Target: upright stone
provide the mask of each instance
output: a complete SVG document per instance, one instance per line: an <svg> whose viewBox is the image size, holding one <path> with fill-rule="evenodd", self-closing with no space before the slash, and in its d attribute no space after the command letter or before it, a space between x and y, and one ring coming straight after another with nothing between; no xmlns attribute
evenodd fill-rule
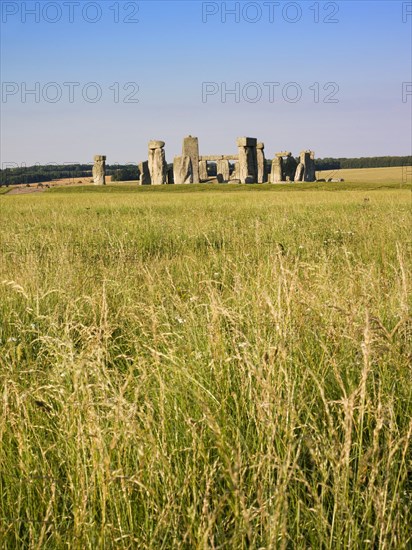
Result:
<svg viewBox="0 0 412 550"><path fill-rule="evenodd" d="M288 153L283 163L283 174L286 181L294 181L297 167L297 163L295 159L292 155L291 153Z"/></svg>
<svg viewBox="0 0 412 550"><path fill-rule="evenodd" d="M208 179L207 166L207 162L206 160L202 160L200 161L199 162L199 176L200 182L205 181Z"/></svg>
<svg viewBox="0 0 412 550"><path fill-rule="evenodd" d="M219 182L228 182L230 178L230 167L229 162L230 161L221 159L217 161L217 178Z"/></svg>
<svg viewBox="0 0 412 550"><path fill-rule="evenodd" d="M167 183L167 164L165 158L165 153L164 149L165 143L162 141L149 141L149 154L148 163L151 180L152 185L161 185Z"/></svg>
<svg viewBox="0 0 412 550"><path fill-rule="evenodd" d="M239 174L241 183L251 183L257 181L257 155L256 151L257 141L255 138L243 137L237 139L237 143L239 154Z"/></svg>
<svg viewBox="0 0 412 550"><path fill-rule="evenodd" d="M295 182L299 182L303 180L304 170L304 164L300 162L297 167L296 170L294 180Z"/></svg>
<svg viewBox="0 0 412 550"><path fill-rule="evenodd" d="M271 175L270 179L271 183L279 183L283 181L283 157L278 154L276 154L276 155L272 161L272 166Z"/></svg>
<svg viewBox="0 0 412 550"><path fill-rule="evenodd" d="M105 166L106 156L100 155L95 155L94 158L93 175L94 185L106 185L105 175L106 176Z"/></svg>
<svg viewBox="0 0 412 550"><path fill-rule="evenodd" d="M240 162L236 161L234 163L234 168L232 173L230 177L230 181L240 181L239 172L239 163Z"/></svg>
<svg viewBox="0 0 412 550"><path fill-rule="evenodd" d="M301 152L300 159L300 163L304 164L304 170L303 181L309 182L313 182L316 178L315 169L315 161L314 159L315 155L313 151L307 150Z"/></svg>
<svg viewBox="0 0 412 550"><path fill-rule="evenodd" d="M138 168L139 168L140 176L140 185L150 185L151 183L150 171L149 170L148 161L144 161L144 162L139 163Z"/></svg>
<svg viewBox="0 0 412 550"><path fill-rule="evenodd" d="M178 156L174 158L173 168L174 178L175 184L186 184L193 183L192 165L191 160L189 156Z"/></svg>
<svg viewBox="0 0 412 550"><path fill-rule="evenodd" d="M257 143L257 183L264 183L267 181L266 164L265 156L264 151L264 144L262 143Z"/></svg>
<svg viewBox="0 0 412 550"><path fill-rule="evenodd" d="M193 183L199 183L201 178L199 172L199 151L198 138L196 137L189 136L183 139L182 157L189 157L191 161L192 169L192 177Z"/></svg>

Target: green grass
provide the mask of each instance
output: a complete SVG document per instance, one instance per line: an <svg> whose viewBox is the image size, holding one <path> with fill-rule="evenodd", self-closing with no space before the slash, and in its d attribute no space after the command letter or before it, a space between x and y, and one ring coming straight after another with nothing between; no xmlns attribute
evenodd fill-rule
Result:
<svg viewBox="0 0 412 550"><path fill-rule="evenodd" d="M55 187L45 191L48 193L68 194L89 193L139 193L195 193L200 192L204 193L217 192L221 193L268 192L280 192L325 191L331 192L335 191L362 190L397 189L412 189L411 183L404 183L395 179L387 178L383 178L380 182L373 181L359 182L344 182L336 183L314 182L279 184L252 184L254 185L208 183L184 185L162 185L154 186L148 185L142 186L121 182L100 186L89 185L87 186L70 186Z"/></svg>
<svg viewBox="0 0 412 550"><path fill-rule="evenodd" d="M34 196L3 196L0 204L3 228L0 244L0 539L4 548L154 548L331 548L408 548L411 544L412 452L411 186L347 184L344 191L330 192L331 183L281 186L168 186L156 188L117 186L54 189Z"/></svg>

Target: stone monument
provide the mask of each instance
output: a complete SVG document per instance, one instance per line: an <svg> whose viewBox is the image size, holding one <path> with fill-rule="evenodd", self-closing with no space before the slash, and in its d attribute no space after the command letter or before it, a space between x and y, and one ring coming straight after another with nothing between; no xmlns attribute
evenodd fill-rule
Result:
<svg viewBox="0 0 412 550"><path fill-rule="evenodd" d="M277 153L273 159L272 161L272 165L270 181L272 183L279 183L283 181L283 160L282 155L281 153Z"/></svg>
<svg viewBox="0 0 412 550"><path fill-rule="evenodd" d="M148 161L144 161L140 163L139 162L138 166L140 174L140 185L150 185L151 183L151 179L149 170Z"/></svg>
<svg viewBox="0 0 412 550"><path fill-rule="evenodd" d="M255 183L257 180L257 142L256 138L245 137L237 138L239 170L239 178L242 183Z"/></svg>
<svg viewBox="0 0 412 550"><path fill-rule="evenodd" d="M174 157L173 169L174 179L175 184L186 184L193 183L193 177L192 162L189 156L185 155Z"/></svg>
<svg viewBox="0 0 412 550"><path fill-rule="evenodd" d="M189 135L189 136L184 138L183 142L182 153L182 157L189 157L191 162L192 178L192 183L200 183L199 166L199 146L197 137L193 137Z"/></svg>
<svg viewBox="0 0 412 550"><path fill-rule="evenodd" d="M149 150L148 167L150 175L152 185L161 185L167 183L167 164L165 158L165 152L164 150L165 142L156 140L149 141Z"/></svg>
<svg viewBox="0 0 412 550"><path fill-rule="evenodd" d="M261 143L257 143L257 183L265 183L267 180L266 163L264 151L264 143L259 142Z"/></svg>
<svg viewBox="0 0 412 550"><path fill-rule="evenodd" d="M106 156L100 155L94 155L94 164L92 173L95 186L96 185L106 185L105 175L106 176L105 166Z"/></svg>

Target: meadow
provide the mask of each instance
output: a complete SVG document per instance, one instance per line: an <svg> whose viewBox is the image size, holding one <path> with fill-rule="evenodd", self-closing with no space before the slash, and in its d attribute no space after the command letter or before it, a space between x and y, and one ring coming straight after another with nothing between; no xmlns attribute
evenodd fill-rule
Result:
<svg viewBox="0 0 412 550"><path fill-rule="evenodd" d="M0 281L0 539L2 548L75 549L249 548L266 549L411 548L412 512L412 313L412 185L371 179L362 183L243 186L164 186L157 189L115 184L105 188L66 187L32 195L1 196Z"/></svg>

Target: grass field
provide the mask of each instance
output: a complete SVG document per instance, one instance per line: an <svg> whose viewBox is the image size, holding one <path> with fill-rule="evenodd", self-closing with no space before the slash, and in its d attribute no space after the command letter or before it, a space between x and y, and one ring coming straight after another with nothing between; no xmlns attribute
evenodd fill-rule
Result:
<svg viewBox="0 0 412 550"><path fill-rule="evenodd" d="M0 196L2 222L0 276L0 540L4 549L233 548L279 549L410 548L412 516L412 373L412 287L411 186L387 179L383 182L262 186L191 186L147 188L118 184L104 188L68 187L31 195Z"/></svg>
<svg viewBox="0 0 412 550"><path fill-rule="evenodd" d="M400 167L377 168L349 169L344 169L333 171L320 171L316 172L318 179L331 177L336 178L342 178L346 181L363 184L368 183L398 183L398 184L410 182L412 177L412 167L408 166L404 166Z"/></svg>

